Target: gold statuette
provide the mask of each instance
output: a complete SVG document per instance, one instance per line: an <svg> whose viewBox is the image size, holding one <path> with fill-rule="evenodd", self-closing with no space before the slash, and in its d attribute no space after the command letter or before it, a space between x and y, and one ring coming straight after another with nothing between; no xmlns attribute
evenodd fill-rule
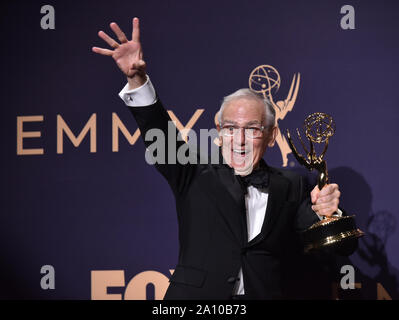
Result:
<svg viewBox="0 0 399 320"><path fill-rule="evenodd" d="M287 137L288 143L297 161L311 171L316 169L318 172L317 184L320 191L328 182L328 174L326 161L324 159L328 147L329 139L335 134L335 124L331 116L324 113L313 113L306 118L303 129L306 137L309 142L309 148L306 147L297 128L298 138L302 147L306 153L306 157L299 153L293 142L289 131L287 129ZM303 233L303 237L305 245L305 251L308 251L328 246L339 245L344 241L360 237L364 235L362 231L356 228L354 216L342 216L342 212L339 208L338 211L330 217L325 217L320 221L314 224ZM316 152L315 144L320 145L324 143L324 147L318 156Z"/></svg>

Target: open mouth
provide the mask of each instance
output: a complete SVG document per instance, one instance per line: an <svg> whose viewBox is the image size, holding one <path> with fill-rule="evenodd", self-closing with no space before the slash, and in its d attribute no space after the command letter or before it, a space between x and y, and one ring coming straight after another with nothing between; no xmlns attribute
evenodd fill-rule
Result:
<svg viewBox="0 0 399 320"><path fill-rule="evenodd" d="M232 149L232 152L231 159L233 167L236 169L240 168L241 169L249 167L252 165L252 158L251 154L252 154L251 150L245 149Z"/></svg>
<svg viewBox="0 0 399 320"><path fill-rule="evenodd" d="M239 158L243 158L249 155L250 153L250 151L245 149L232 149L232 153L233 157Z"/></svg>

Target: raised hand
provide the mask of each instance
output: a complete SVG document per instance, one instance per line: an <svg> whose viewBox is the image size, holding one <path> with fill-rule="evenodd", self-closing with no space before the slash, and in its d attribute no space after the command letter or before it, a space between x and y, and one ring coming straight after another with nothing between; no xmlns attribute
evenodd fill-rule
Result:
<svg viewBox="0 0 399 320"><path fill-rule="evenodd" d="M138 87L145 83L146 79L146 74L145 72L146 64L143 60L143 54L140 42L140 32L139 19L134 17L133 22L132 40L130 42L124 33L116 23L112 23L109 25L119 40L119 43L102 31L98 32L99 37L103 39L113 50L95 47L92 48L92 51L99 54L112 57L115 61L120 69L128 78L131 89Z"/></svg>

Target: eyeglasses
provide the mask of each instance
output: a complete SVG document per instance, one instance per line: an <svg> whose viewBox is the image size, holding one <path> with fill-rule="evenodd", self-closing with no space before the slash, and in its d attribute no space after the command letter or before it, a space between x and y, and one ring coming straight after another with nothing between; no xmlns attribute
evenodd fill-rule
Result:
<svg viewBox="0 0 399 320"><path fill-rule="evenodd" d="M231 125L225 125L224 127L223 125L221 130L223 135L227 137L230 137L235 136L241 132L241 129L244 129L244 134L246 138L254 139L262 137L263 132L266 128L265 126L257 127L259 126L242 127Z"/></svg>

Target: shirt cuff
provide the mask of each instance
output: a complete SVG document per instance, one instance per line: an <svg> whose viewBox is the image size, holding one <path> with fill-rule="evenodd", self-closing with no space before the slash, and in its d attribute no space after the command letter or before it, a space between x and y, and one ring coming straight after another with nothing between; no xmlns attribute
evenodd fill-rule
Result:
<svg viewBox="0 0 399 320"><path fill-rule="evenodd" d="M338 207L336 214L337 213L336 215L339 217L342 217L343 213ZM315 212L315 214L320 218L318 219L323 220L323 216L319 215Z"/></svg>
<svg viewBox="0 0 399 320"><path fill-rule="evenodd" d="M129 90L129 86L128 82L119 94L120 98L125 102L126 106L133 107L139 107L148 106L154 104L157 100L155 90L148 76L146 74L147 80L142 86L132 90Z"/></svg>

